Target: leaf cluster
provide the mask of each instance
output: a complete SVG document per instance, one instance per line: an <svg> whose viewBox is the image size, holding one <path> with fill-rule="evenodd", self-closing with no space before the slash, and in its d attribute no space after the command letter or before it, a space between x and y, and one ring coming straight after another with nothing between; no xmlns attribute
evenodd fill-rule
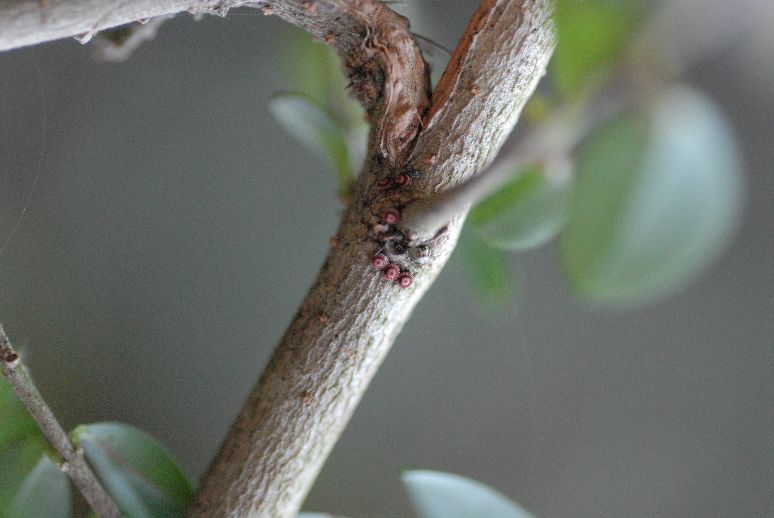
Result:
<svg viewBox="0 0 774 518"><path fill-rule="evenodd" d="M557 238L558 263L567 284L576 295L599 305L627 307L665 298L694 278L723 250L738 220L741 204L741 164L734 135L725 117L712 100L677 77L673 55L666 55L663 47L642 35L660 34L642 2L601 0L560 0L555 3L558 46L552 61L547 92L534 98L525 110L526 123L536 128L559 122L559 128L545 135L580 135L569 150L560 139L541 143L548 151L540 160L513 173L514 181L477 205L470 213L469 225L481 238L478 245L487 249L466 257L487 291L502 292L498 284L508 277L508 271L495 271L492 258L504 252L525 252Z"/></svg>
<svg viewBox="0 0 774 518"><path fill-rule="evenodd" d="M69 434L74 446L81 451L102 485L116 503L122 514L129 518L182 517L194 494L193 485L168 452L154 438L131 426L119 423L95 423L78 426ZM18 399L5 379L0 378L0 486L0 516L10 518L68 518L74 515L74 499L69 479L60 469L61 460L46 442L36 424Z"/></svg>

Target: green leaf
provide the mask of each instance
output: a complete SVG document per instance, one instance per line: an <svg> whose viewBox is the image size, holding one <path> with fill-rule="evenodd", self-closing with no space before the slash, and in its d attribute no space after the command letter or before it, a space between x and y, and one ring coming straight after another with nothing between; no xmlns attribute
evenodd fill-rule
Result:
<svg viewBox="0 0 774 518"><path fill-rule="evenodd" d="M24 406L14 393L10 385L5 378L0 377L0 424L0 455L8 447L16 442L25 438L32 437L42 438L42 434L34 420L29 414Z"/></svg>
<svg viewBox="0 0 774 518"><path fill-rule="evenodd" d="M71 508L72 504L71 491L68 478L51 460L45 453L40 459L21 485L9 507L7 517L12 518L67 518L71 516Z"/></svg>
<svg viewBox="0 0 774 518"><path fill-rule="evenodd" d="M570 96L583 90L588 82L595 79L600 80L620 56L635 32L635 27L644 10L644 3L633 0L557 0L555 4L555 20L558 36L558 44L552 60L553 79L560 93L565 96Z"/></svg>
<svg viewBox="0 0 774 518"><path fill-rule="evenodd" d="M509 305L512 299L512 286L513 282L508 255L501 251L493 248L470 228L470 225L465 225L458 242L457 250L464 265L468 276L485 307L491 310L500 309Z"/></svg>
<svg viewBox="0 0 774 518"><path fill-rule="evenodd" d="M646 301L669 294L694 277L717 255L727 241L739 215L741 192L740 163L731 129L711 100L686 87L674 87L657 96L645 117L627 115L602 128L588 142L579 159L578 181L570 207L570 219L560 239L561 262L566 276L579 293L601 302L627 304Z"/></svg>
<svg viewBox="0 0 774 518"><path fill-rule="evenodd" d="M402 479L421 518L529 518L533 516L497 491L481 483L461 476L435 471L409 471L402 474Z"/></svg>
<svg viewBox="0 0 774 518"><path fill-rule="evenodd" d="M3 516L3 511L7 509L25 478L33 469L46 448L40 439L33 437L6 445L0 453L0 516Z"/></svg>
<svg viewBox="0 0 774 518"><path fill-rule="evenodd" d="M167 517L184 516L186 508L194 495L193 487L182 470L178 467L172 457L157 441L138 429L124 424L107 422L78 426L71 434L76 445L83 449L86 459L93 468L106 490L116 502L121 511L129 518L163 516Z"/></svg>
<svg viewBox="0 0 774 518"><path fill-rule="evenodd" d="M362 106L347 94L348 78L341 64L341 60L334 50L324 43L317 41L307 32L294 28L296 36L289 47L290 55L286 62L288 67L287 75L292 78L293 90L316 100L334 114L337 120L345 127L364 125L364 116L365 112Z"/></svg>
<svg viewBox="0 0 774 518"><path fill-rule="evenodd" d="M344 161L333 166L338 176L340 194L348 194L352 172L360 169L365 155L369 126L364 119L365 112L360 104L347 95L347 79L342 67L340 59L330 47L314 39L304 31L297 30L293 42L289 47L288 74L292 79L293 89L307 98L312 99L319 105L324 107L327 113L339 126L346 142L349 158L346 170L340 167ZM322 158L329 160L327 154Z"/></svg>
<svg viewBox="0 0 774 518"><path fill-rule="evenodd" d="M5 378L0 377L0 516L3 516L23 481L33 468L43 452L49 450L36 423L18 398Z"/></svg>
<svg viewBox="0 0 774 518"><path fill-rule="evenodd" d="M568 161L553 167L535 167L524 170L510 183L498 192L484 200L471 211L469 221L487 243L495 248L508 251L525 250L538 247L552 239L561 229L566 219L566 214L572 186L572 176Z"/></svg>
<svg viewBox="0 0 774 518"><path fill-rule="evenodd" d="M276 95L272 98L270 106L272 113L281 126L292 135L301 143L324 160L328 160L336 173L340 191L347 192L353 177L350 172L347 136L344 129L325 108L312 99L303 95L286 93Z"/></svg>
<svg viewBox="0 0 774 518"><path fill-rule="evenodd" d="M285 62L287 66L286 75L290 77L294 90L317 100L323 105L338 110L341 102L346 101L357 105L357 103L348 99L346 93L347 79L339 58L333 49L320 41L316 41L308 32L299 29L292 28L293 33L292 42L288 47L289 55Z"/></svg>

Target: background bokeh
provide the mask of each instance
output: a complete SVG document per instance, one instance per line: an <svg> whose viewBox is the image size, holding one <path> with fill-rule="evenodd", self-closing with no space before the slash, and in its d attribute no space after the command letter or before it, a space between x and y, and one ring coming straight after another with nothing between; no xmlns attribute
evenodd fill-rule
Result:
<svg viewBox="0 0 774 518"><path fill-rule="evenodd" d="M85 45L62 41L0 54L0 320L31 367L41 390L68 427L96 420L119 420L139 426L164 441L194 478L202 473L321 264L341 210L332 176L270 119L267 102L272 92L288 88L288 48L296 30L254 11L242 9L224 18L179 16L124 63L98 63ZM487 482L542 517L767 516L774 514L774 102L772 8L752 0L730 6L709 2L732 29L722 45L696 41L703 51L686 77L714 97L735 126L746 163L746 204L740 227L726 254L695 282L666 301L631 311L605 311L585 305L566 291L551 246L513 258L516 300L511 311L496 316L481 309L456 256L418 308L383 365L304 506L355 517L411 516L398 476L405 467L448 470ZM453 48L477 2L460 0L404 6L418 32ZM716 32L713 17L692 20Z"/></svg>

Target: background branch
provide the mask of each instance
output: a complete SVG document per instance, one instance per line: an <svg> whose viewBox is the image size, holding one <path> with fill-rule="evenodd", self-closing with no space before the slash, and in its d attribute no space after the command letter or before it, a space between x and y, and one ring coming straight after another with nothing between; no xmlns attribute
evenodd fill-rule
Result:
<svg viewBox="0 0 774 518"><path fill-rule="evenodd" d="M102 518L112 518L121 516L117 506L106 492L86 462L81 452L75 450L67 434L37 389L23 363L11 344L1 324L0 325L0 363L3 375L9 382L14 392L37 423L47 440L59 453L63 459L60 469L67 474L92 508Z"/></svg>
<svg viewBox="0 0 774 518"><path fill-rule="evenodd" d="M93 53L96 58L103 61L119 62L128 59L136 49L140 47L143 43L154 39L160 28L170 17L163 15L135 24L112 31L105 31L92 41Z"/></svg>
<svg viewBox="0 0 774 518"><path fill-rule="evenodd" d="M44 2L38 0L8 0L0 3L0 50L6 50L40 43L53 40L87 34L93 34L100 30L163 15L168 15L188 11L195 13L202 12L215 12L216 7L221 4L236 7L246 2L220 2L213 0L51 0Z"/></svg>

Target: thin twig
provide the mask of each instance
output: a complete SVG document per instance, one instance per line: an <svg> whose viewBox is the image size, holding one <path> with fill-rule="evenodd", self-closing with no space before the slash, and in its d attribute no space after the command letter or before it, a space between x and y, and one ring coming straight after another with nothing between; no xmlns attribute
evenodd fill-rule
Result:
<svg viewBox="0 0 774 518"><path fill-rule="evenodd" d="M529 166L541 165L548 167L567 164L573 150L597 126L632 103L632 93L625 80L614 80L591 96L582 95L574 102L556 109L549 117L533 128L513 147L500 153L491 165L466 181L451 188L417 200L403 209L399 226L411 242L421 242L429 240L445 225L466 212L473 206L514 180Z"/></svg>
<svg viewBox="0 0 774 518"><path fill-rule="evenodd" d="M113 30L101 31L92 42L93 52L96 58L103 61L118 62L128 59L142 44L155 38L162 24L171 19L172 15L163 15Z"/></svg>
<svg viewBox="0 0 774 518"><path fill-rule="evenodd" d="M527 134L510 150L500 153L493 163L477 175L464 182L449 189L418 200L405 207L401 216L400 227L412 242L421 242L429 240L445 225L460 215L466 213L470 207L496 192L517 177L526 167L537 164L549 164L552 160L565 161L570 151L579 140L584 132L576 125L568 122L565 112L550 118Z"/></svg>
<svg viewBox="0 0 774 518"><path fill-rule="evenodd" d="M428 241L444 226L469 210L471 206L498 190L511 180L515 179L518 173L536 160L535 153L526 145L518 145L512 153L501 154L495 162L480 174L463 183L452 188L418 200L405 207L401 216L400 226L411 243L419 243Z"/></svg>
<svg viewBox="0 0 774 518"><path fill-rule="evenodd" d="M75 450L67 434L35 386L26 368L11 344L1 324L0 325L0 364L3 376L8 380L12 388L37 423L47 440L59 453L63 459L60 469L67 474L98 516L102 518L121 517L119 509L104 489L86 462L81 452Z"/></svg>

